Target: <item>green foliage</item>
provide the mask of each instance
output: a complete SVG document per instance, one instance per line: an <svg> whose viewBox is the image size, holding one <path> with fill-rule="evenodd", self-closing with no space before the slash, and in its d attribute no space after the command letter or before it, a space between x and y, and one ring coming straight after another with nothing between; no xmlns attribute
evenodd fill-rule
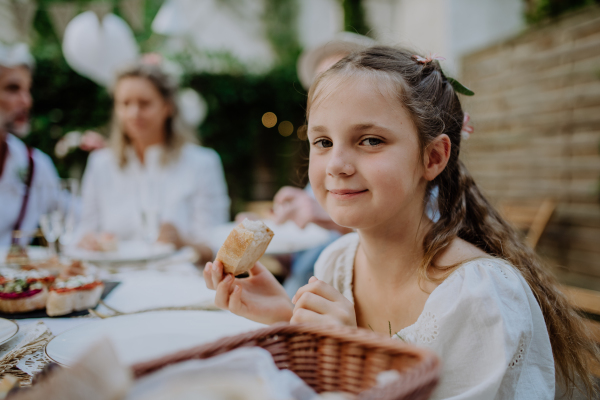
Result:
<svg viewBox="0 0 600 400"><path fill-rule="evenodd" d="M536 23L550 18L554 18L564 13L578 9L593 4L600 4L600 0L527 0L528 10L526 14L526 18L529 23Z"/></svg>
<svg viewBox="0 0 600 400"><path fill-rule="evenodd" d="M345 30L348 31L368 36L370 33L370 29L366 22L365 13L362 0L340 0L343 2L345 25Z"/></svg>
<svg viewBox="0 0 600 400"><path fill-rule="evenodd" d="M224 166L231 196L234 201L234 209L240 210L243 200L256 199L266 200L272 198L276 189L283 185L301 182L298 173L306 154L302 151L304 147L296 134L297 128L304 123L304 105L306 101L305 93L297 80L295 67L288 64L277 68L267 75L259 76L196 74L190 77L190 85L204 95L209 107L208 117L200 129L200 135L202 144L215 149L221 156ZM253 192L257 168L267 169L269 176L266 180L271 182L270 188L261 195ZM278 133L278 124L285 120L291 122L295 128L292 136L284 137ZM262 115L267 112L274 112L279 122L275 127L267 128L261 123Z"/></svg>
<svg viewBox="0 0 600 400"><path fill-rule="evenodd" d="M269 4L264 18L268 36L278 56L279 64L269 73L263 76L244 74L242 68L235 74L187 73L182 81L199 91L207 101L209 108L208 118L198 130L201 143L216 150L222 158L235 213L242 210L246 201L260 199L269 199L280 186L288 184L305 184L299 173L307 155L306 144L297 138L297 128L303 124L306 95L298 81L295 64L301 50L296 39L294 21L296 3L291 0L268 0ZM59 138L70 131L92 129L107 133L112 107L110 95L105 89L70 69L62 54L60 43L48 16L45 6L54 0L39 0L40 7L34 21L35 36L31 47L37 63L34 73L32 123L32 131L25 141L52 156L60 176L79 176L85 165L87 153L78 150L61 159L54 157L54 147ZM163 0L146 0L144 32L135 33L142 52L156 51L164 39L151 33L150 25ZM294 124L294 133L287 137L280 136L277 126L267 129L261 122L262 115L269 111L276 114L279 122L286 120ZM262 191L254 190L257 174L266 184ZM119 13L115 0L109 0L115 5L114 12ZM89 0L80 0L82 7ZM185 56L180 61L185 65Z"/></svg>

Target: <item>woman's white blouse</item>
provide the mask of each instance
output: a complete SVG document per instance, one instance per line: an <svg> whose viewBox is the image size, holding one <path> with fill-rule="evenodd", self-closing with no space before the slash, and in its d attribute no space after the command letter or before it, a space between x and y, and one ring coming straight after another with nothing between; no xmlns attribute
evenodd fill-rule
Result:
<svg viewBox="0 0 600 400"><path fill-rule="evenodd" d="M120 239L146 239L148 222L153 220L155 226L159 223L169 222L175 225L182 237L186 240L194 242L205 242L206 237L211 234L211 228L228 221L230 203L220 157L214 150L187 143L182 149L179 158L165 165L160 162L162 146L158 145L152 146L146 149L143 165L134 154L132 148L128 149L128 162L123 169L118 164L117 159L111 149L104 149L93 152L90 156L83 179L82 189L83 205L80 233L95 232L109 232L115 234Z"/></svg>
<svg viewBox="0 0 600 400"><path fill-rule="evenodd" d="M484 258L465 263L456 270L431 293L416 323L403 329L397 333L405 341L432 349L441 358L443 367L441 381L431 399L554 399L555 385L555 372L552 351L542 312L530 288L522 276L506 261L493 258ZM353 303L353 274L354 260L359 241L359 234L351 233L340 238L323 251L315 266L315 276L333 286Z"/></svg>

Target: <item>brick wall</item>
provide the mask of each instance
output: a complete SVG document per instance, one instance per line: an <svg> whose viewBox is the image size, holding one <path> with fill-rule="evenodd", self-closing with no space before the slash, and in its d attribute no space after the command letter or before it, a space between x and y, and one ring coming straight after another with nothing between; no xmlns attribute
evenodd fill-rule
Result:
<svg viewBox="0 0 600 400"><path fill-rule="evenodd" d="M462 157L481 188L492 201L499 202L509 199L531 199L554 198L559 204L538 246L539 253L547 258L561 279L568 283L600 290L600 17L600 7L594 6L544 25L533 28L510 40L466 56L462 62L461 81L477 93L474 97L464 100L465 108L471 114L475 132L464 146Z"/></svg>

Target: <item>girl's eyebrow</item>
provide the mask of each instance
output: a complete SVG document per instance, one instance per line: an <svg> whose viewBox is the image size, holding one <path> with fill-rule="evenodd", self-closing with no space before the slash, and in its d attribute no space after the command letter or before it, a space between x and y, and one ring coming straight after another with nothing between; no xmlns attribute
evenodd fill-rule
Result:
<svg viewBox="0 0 600 400"><path fill-rule="evenodd" d="M363 124L358 124L354 125L351 129L354 131L360 132L367 131L379 131L390 132L390 130L380 125L378 125L371 123L365 123Z"/></svg>
<svg viewBox="0 0 600 400"><path fill-rule="evenodd" d="M321 125L317 126L311 126L310 131L312 131L322 133L326 133L328 131L326 127L324 126L320 126Z"/></svg>

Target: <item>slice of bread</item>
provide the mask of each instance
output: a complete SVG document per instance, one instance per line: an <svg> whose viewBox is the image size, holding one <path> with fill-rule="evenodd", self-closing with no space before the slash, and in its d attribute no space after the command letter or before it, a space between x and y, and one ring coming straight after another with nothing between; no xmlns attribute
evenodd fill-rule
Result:
<svg viewBox="0 0 600 400"><path fill-rule="evenodd" d="M105 286L102 284L91 289L83 290L76 289L68 292L62 292L50 291L46 305L46 311L49 316L59 316L68 314L72 312L86 310L95 307L98 303Z"/></svg>
<svg viewBox="0 0 600 400"><path fill-rule="evenodd" d="M265 252L274 234L262 221L251 221L246 219L234 228L227 238L217 254L216 259L223 263L225 273L230 273L235 276L249 271Z"/></svg>
<svg viewBox="0 0 600 400"><path fill-rule="evenodd" d="M14 299L0 299L0 312L13 314L33 311L43 309L46 307L46 302L48 298L48 291L46 287L43 287L41 291L32 296Z"/></svg>

